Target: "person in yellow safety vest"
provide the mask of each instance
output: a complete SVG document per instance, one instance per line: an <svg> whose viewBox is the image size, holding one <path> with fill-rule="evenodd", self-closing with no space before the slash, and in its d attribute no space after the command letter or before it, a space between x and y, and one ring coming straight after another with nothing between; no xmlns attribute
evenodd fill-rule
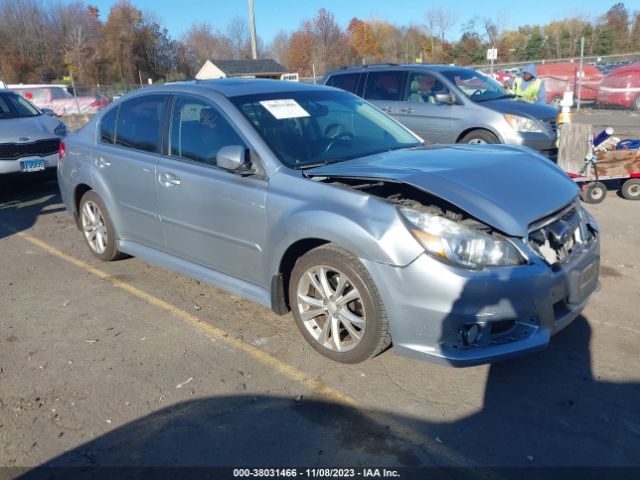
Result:
<svg viewBox="0 0 640 480"><path fill-rule="evenodd" d="M511 91L516 97L535 103L546 103L546 92L544 84L541 80L537 78L537 72L535 64L531 64L523 68L522 77L515 77Z"/></svg>

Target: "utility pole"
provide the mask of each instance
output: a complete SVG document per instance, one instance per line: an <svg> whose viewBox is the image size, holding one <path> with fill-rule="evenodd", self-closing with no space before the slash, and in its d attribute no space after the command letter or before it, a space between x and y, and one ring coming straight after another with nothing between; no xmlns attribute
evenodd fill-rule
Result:
<svg viewBox="0 0 640 480"><path fill-rule="evenodd" d="M249 12L250 30L251 40L252 58L257 60L257 53L256 32L255 21L254 8L254 4L253 0L248 0L249 6Z"/></svg>
<svg viewBox="0 0 640 480"><path fill-rule="evenodd" d="M584 40L585 42L584 36L581 37L580 60L579 65L578 80L577 111L580 111L581 106L581 102L582 88L584 74L583 70L584 48Z"/></svg>

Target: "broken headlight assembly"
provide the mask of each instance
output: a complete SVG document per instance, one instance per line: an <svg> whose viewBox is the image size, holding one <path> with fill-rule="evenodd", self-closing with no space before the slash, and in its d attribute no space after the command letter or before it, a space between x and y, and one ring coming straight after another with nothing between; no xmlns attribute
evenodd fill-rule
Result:
<svg viewBox="0 0 640 480"><path fill-rule="evenodd" d="M526 260L516 247L508 239L493 236L441 216L408 208L399 208L400 212L405 219L412 234L431 256L441 261L454 265L478 270L488 266L513 266L525 264Z"/></svg>

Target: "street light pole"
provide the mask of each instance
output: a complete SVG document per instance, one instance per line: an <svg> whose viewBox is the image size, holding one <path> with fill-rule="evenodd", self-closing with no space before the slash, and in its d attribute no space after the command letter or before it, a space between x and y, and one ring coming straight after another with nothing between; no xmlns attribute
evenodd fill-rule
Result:
<svg viewBox="0 0 640 480"><path fill-rule="evenodd" d="M250 30L251 40L252 58L257 60L257 55L256 32L255 22L254 9L254 4L253 0L248 0L249 6L249 12Z"/></svg>

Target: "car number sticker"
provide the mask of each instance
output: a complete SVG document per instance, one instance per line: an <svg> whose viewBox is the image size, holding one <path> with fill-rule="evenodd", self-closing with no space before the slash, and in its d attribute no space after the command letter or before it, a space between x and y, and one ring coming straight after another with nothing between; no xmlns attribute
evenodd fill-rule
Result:
<svg viewBox="0 0 640 480"><path fill-rule="evenodd" d="M277 100L272 100L260 101L260 104L265 108L278 120L283 119L307 117L311 115L305 110L293 99L279 99Z"/></svg>

